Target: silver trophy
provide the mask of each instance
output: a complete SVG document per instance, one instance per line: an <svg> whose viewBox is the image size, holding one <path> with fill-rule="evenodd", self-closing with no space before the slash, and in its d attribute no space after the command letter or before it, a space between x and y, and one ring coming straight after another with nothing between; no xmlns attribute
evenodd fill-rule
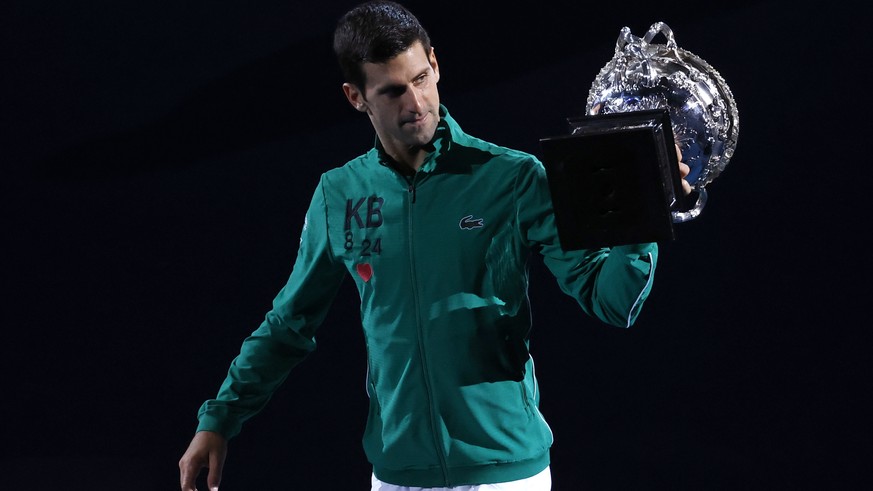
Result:
<svg viewBox="0 0 873 491"><path fill-rule="evenodd" d="M696 55L677 47L672 30L661 21L652 25L642 38L632 35L628 27L622 28L616 44L614 56L601 70L593 82L587 99L586 114L592 115L661 109L668 111L675 142L682 153L683 160L691 169L686 179L692 186L697 196L689 210L672 211L672 219L675 224L697 218L708 200L705 187L725 169L735 150L739 127L738 112L732 93L718 72ZM666 44L651 43L659 33L666 37Z"/></svg>

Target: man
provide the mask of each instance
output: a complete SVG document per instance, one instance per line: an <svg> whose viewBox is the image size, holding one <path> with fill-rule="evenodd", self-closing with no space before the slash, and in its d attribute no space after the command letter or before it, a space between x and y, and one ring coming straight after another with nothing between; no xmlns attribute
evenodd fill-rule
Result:
<svg viewBox="0 0 873 491"><path fill-rule="evenodd" d="M578 300L583 311L605 322L627 328L634 322L651 287L657 256L656 243L566 252L559 245L544 168L535 157L466 135L438 99L439 66L428 35L411 13L393 2L366 2L346 14L336 26L334 48L346 80L342 89L351 106L369 117L377 136L374 149L323 175L308 209L294 269L261 326L246 339L215 400L206 401L200 409L198 431L180 462L181 489L193 491L196 475L207 466L210 490L218 487L229 439L237 434L245 420L260 411L293 367L315 348L314 335L346 274L352 277L359 291L368 362L369 415L363 439L365 452L373 467L372 490L451 489L489 489L550 490L549 455L553 435L538 409L539 394L527 342L531 325L527 290L527 255L538 251L564 291Z"/></svg>

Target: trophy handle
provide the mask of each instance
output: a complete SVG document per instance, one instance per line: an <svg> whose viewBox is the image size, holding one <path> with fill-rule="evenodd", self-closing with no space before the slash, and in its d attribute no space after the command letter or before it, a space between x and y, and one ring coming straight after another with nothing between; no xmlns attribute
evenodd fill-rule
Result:
<svg viewBox="0 0 873 491"><path fill-rule="evenodd" d="M666 46L670 50L681 59L678 55L678 49L672 29L668 25L663 22L658 22L651 25L649 29L642 39L643 42L647 44L651 43L652 39L658 34L663 34L667 41Z"/></svg>
<svg viewBox="0 0 873 491"><path fill-rule="evenodd" d="M651 25L649 29L643 38L636 38L631 32L629 27L622 27L616 43L615 52L621 52L625 46L629 44L633 45L637 44L648 45L657 34L663 34L667 41L666 47L676 53L678 49L672 29L665 22L658 22Z"/></svg>
<svg viewBox="0 0 873 491"><path fill-rule="evenodd" d="M688 211L673 211L672 213L673 223L681 223L689 221L699 216L707 201L708 195L706 189L701 186L697 191L697 199L693 206Z"/></svg>

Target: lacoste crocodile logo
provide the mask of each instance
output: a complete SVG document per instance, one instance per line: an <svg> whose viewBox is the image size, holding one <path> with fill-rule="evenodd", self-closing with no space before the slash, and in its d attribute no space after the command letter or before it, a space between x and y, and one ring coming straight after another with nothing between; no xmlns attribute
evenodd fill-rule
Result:
<svg viewBox="0 0 873 491"><path fill-rule="evenodd" d="M460 229L469 230L477 228L480 228L484 226L484 219L480 218L473 218L473 215L467 215L460 220L459 225Z"/></svg>

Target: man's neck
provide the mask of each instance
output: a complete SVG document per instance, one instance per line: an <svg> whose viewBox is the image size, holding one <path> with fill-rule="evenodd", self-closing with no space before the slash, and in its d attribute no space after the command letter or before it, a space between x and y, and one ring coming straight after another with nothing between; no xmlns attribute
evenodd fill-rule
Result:
<svg viewBox="0 0 873 491"><path fill-rule="evenodd" d="M433 145L429 144L425 146L407 147L400 149L390 149L383 147L383 151L390 159L392 166L400 173L407 176L414 175L422 166L429 152L434 150Z"/></svg>
<svg viewBox="0 0 873 491"><path fill-rule="evenodd" d="M421 167L427 154L427 153L423 148L419 147L415 149L410 149L406 152L401 152L391 155L392 159L395 163L398 171L405 175L414 175Z"/></svg>

